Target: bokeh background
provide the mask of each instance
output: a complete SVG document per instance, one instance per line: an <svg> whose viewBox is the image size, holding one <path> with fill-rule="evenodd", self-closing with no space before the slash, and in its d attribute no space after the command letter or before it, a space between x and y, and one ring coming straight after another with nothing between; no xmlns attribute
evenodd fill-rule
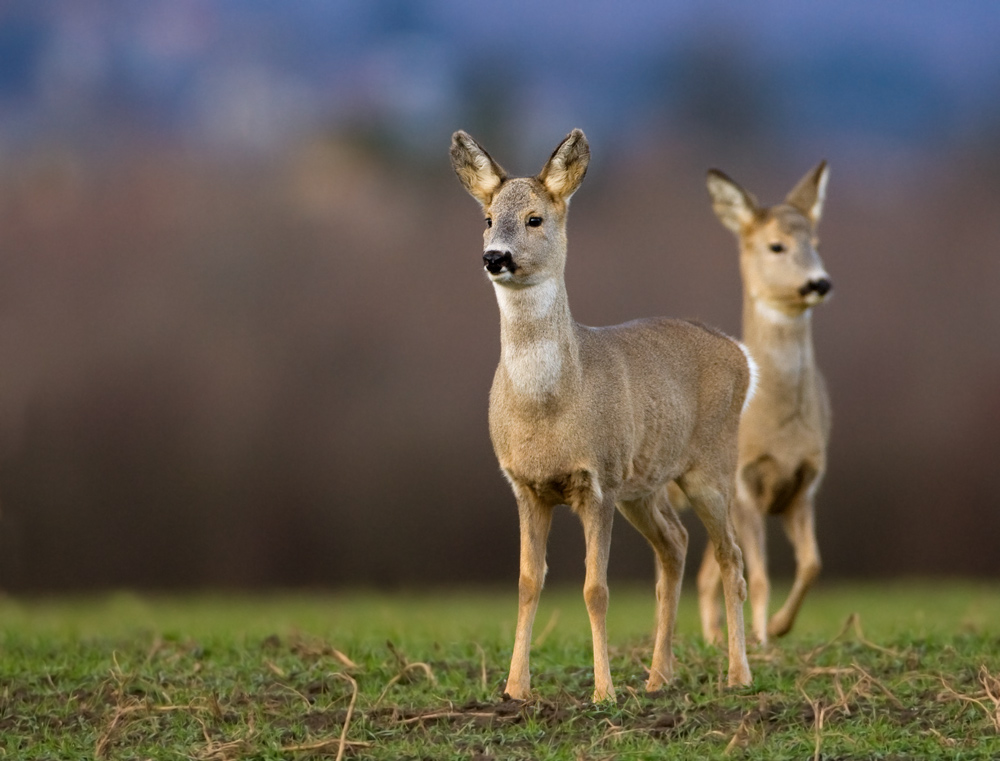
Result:
<svg viewBox="0 0 1000 761"><path fill-rule="evenodd" d="M735 242L711 214L703 177L714 165L772 204L822 158L832 166L821 248L837 294L814 315L816 349L832 390L835 423L829 472L818 503L825 579L911 575L997 576L1000 571L1000 44L1000 4L984 1L656 2L403 0L364 2L332 0L23 0L0 3L0 589L24 593L120 588L415 586L515 582L518 538L514 502L491 454L486 422L487 393L499 352L497 304L481 270L481 213L452 175L446 154L452 130L466 128L513 173L534 173L571 127L589 135L594 162L571 212L568 287L575 318L591 325L656 314L692 317L739 334L740 295ZM550 580L582 580L583 542L574 517L562 510L550 538ZM652 579L652 559L638 535L620 519L610 562L616 578ZM792 561L776 526L770 539L773 568L788 575ZM694 524L689 573L696 567L702 538Z"/></svg>

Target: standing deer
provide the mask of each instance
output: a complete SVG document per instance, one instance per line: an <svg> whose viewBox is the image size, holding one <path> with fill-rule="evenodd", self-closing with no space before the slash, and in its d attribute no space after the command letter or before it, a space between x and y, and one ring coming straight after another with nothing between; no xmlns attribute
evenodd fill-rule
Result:
<svg viewBox="0 0 1000 761"><path fill-rule="evenodd" d="M754 635L761 643L789 632L806 593L821 569L814 524L814 500L825 470L830 427L830 406L824 381L816 365L811 332L811 309L825 298L832 286L818 253L816 230L822 211L829 173L824 161L804 177L779 206L761 207L753 196L721 172L711 170L706 181L717 217L738 237L743 288L743 339L759 366L759 382L755 396L745 412L739 433L739 459L733 519L746 560ZM785 603L768 622L769 583L766 566L764 519L768 515L779 515L795 553L796 569L794 584ZM698 581L703 630L710 641L720 637L716 601L720 569L711 551L706 551Z"/></svg>
<svg viewBox="0 0 1000 761"><path fill-rule="evenodd" d="M704 523L715 547L726 602L730 685L748 685L752 678L746 656L742 604L746 595L741 556L729 513L735 477L739 420L752 379L751 360L737 340L690 322L657 318L600 328L582 326L571 318L564 278L567 246L566 225L569 200L584 178L591 154L583 132L575 129L564 139L535 178L511 178L466 132L453 134L450 162L465 188L482 206L486 220L483 260L500 310L501 356L490 393L489 424L494 451L517 500L521 536L518 619L506 695L519 700L530 696L529 655L533 622L546 571L545 552L554 507L565 503L581 518L586 542L584 597L591 624L594 660L594 702L614 700L605 625L608 602L607 567L615 507L649 541L657 557L657 624L647 691L659 690L673 675L672 639L687 545L687 532L666 499L666 484L675 478Z"/></svg>

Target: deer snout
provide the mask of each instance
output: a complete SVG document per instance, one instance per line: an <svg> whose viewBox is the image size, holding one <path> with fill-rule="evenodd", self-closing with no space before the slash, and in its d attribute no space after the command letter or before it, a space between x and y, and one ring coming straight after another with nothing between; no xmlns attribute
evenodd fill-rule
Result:
<svg viewBox="0 0 1000 761"><path fill-rule="evenodd" d="M511 252L507 251L489 250L484 253L483 257L485 269L490 273L495 275L500 273L505 269L509 272L513 273L517 268L513 260Z"/></svg>
<svg viewBox="0 0 1000 761"><path fill-rule="evenodd" d="M810 280L798 290L801 295L806 296L814 292L823 297L832 290L832 282L826 277Z"/></svg>

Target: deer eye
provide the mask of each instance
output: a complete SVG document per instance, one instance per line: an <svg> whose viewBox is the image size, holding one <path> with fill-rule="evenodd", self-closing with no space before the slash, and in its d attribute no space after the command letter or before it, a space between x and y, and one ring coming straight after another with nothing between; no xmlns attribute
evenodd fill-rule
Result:
<svg viewBox="0 0 1000 761"><path fill-rule="evenodd" d="M486 227L491 229L492 225L492 219L488 217L485 219Z"/></svg>
<svg viewBox="0 0 1000 761"><path fill-rule="evenodd" d="M527 221L528 226L533 227L539 227L542 223L542 218L537 216L530 216Z"/></svg>
<svg viewBox="0 0 1000 761"><path fill-rule="evenodd" d="M781 242L776 242L769 245L770 250L775 253L781 253L786 250L785 246Z"/></svg>

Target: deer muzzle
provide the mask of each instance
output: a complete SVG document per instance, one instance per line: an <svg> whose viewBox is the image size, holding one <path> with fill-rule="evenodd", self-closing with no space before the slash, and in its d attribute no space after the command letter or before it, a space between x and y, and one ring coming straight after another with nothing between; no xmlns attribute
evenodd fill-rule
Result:
<svg viewBox="0 0 1000 761"><path fill-rule="evenodd" d="M810 280L798 290L803 297L809 296L811 293L815 293L824 298L832 289L832 284L830 280L826 278L821 278Z"/></svg>
<svg viewBox="0 0 1000 761"><path fill-rule="evenodd" d="M484 253L483 258L485 269L491 274L499 274L505 270L512 273L517 269L517 265L514 263L511 252L505 251L490 250Z"/></svg>

